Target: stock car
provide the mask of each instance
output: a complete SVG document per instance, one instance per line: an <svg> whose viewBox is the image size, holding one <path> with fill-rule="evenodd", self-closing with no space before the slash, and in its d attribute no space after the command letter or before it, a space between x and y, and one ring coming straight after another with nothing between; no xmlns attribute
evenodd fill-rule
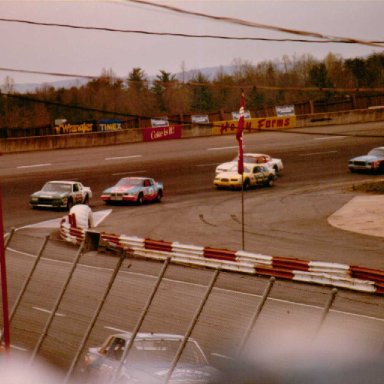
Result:
<svg viewBox="0 0 384 384"><path fill-rule="evenodd" d="M115 203L131 202L140 205L147 201L156 201L160 202L163 196L164 190L163 182L156 181L152 178L146 177L123 177L115 185L104 190L101 195L101 199L108 204Z"/></svg>
<svg viewBox="0 0 384 384"><path fill-rule="evenodd" d="M244 171L243 175L239 174L238 171L237 164L233 164L231 168L224 172L219 173L215 176L213 184L219 189L225 188L236 189L242 188L245 190L259 185L266 186L273 186L275 181L277 177L274 170L270 168L265 164L255 165L248 164L244 165Z"/></svg>
<svg viewBox="0 0 384 384"><path fill-rule="evenodd" d="M273 158L269 155L265 154L253 153L243 153L243 160L244 164L265 164L269 167L275 170L276 175L280 174L283 170L284 166L282 160L277 158ZM233 164L238 162L238 155L232 161L220 164L216 168L216 174L227 171L232 168Z"/></svg>
<svg viewBox="0 0 384 384"><path fill-rule="evenodd" d="M178 353L180 345L183 343L184 337L179 335L159 333L138 333L130 346L130 342L132 334L128 332L110 335L100 347L91 347L85 355L82 370L86 382L95 383L105 383L111 380L123 384L143 383L147 384L164 383L172 368L174 360ZM219 371L210 365L202 349L194 339L189 338L186 342L181 356L172 372L170 379L167 383L209 384L218 383ZM129 344L129 351L124 351ZM124 353L125 361L121 364Z"/></svg>
<svg viewBox="0 0 384 384"><path fill-rule="evenodd" d="M348 167L351 172L364 171L380 173L384 173L384 147L377 147L368 152L368 154L356 157L349 160Z"/></svg>
<svg viewBox="0 0 384 384"><path fill-rule="evenodd" d="M30 197L29 202L32 208L63 208L70 210L74 204L89 204L89 202L92 197L92 192L90 188L77 181L57 180L55 181L49 181L45 183L41 190L33 193Z"/></svg>

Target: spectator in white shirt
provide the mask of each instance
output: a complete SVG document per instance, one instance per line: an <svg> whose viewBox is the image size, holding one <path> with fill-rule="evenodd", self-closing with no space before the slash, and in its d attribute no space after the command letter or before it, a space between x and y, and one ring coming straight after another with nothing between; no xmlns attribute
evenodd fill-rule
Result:
<svg viewBox="0 0 384 384"><path fill-rule="evenodd" d="M77 229L78 228L86 229L94 227L93 213L91 209L88 205L84 204L77 204L72 207L69 212L69 216L73 214L75 217L75 221Z"/></svg>

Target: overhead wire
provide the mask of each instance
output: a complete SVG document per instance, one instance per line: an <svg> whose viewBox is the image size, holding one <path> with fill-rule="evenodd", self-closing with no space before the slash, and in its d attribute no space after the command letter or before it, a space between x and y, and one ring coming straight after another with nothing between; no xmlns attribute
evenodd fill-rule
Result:
<svg viewBox="0 0 384 384"><path fill-rule="evenodd" d="M78 78L90 79L90 80L98 78L97 76L83 75L76 74L72 74L53 72L49 72L37 71L31 70L19 69L4 67L0 67L0 71L14 72L19 73L27 73L31 74L48 75L52 76Z"/></svg>
<svg viewBox="0 0 384 384"><path fill-rule="evenodd" d="M84 30L91 30L107 32L138 34L162 36L182 37L189 38L203 38L216 39L233 40L256 41L279 42L297 42L304 43L327 44L332 43L355 44L359 43L356 40L348 38L342 39L343 38L322 40L285 38L274 38L256 37L242 36L244 37L203 34L193 34L169 32L160 32L140 30L124 29L113 28L107 27L85 26L58 23L38 22L29 20L21 19L0 18L0 22L18 23L34 25L38 26L55 27ZM384 41L372 41L371 43L377 44L384 43Z"/></svg>
<svg viewBox="0 0 384 384"><path fill-rule="evenodd" d="M191 11L164 4L156 3L144 0L124 0L127 2L142 4L169 10L179 13L197 16L217 21L235 24L259 29L263 29L292 34L296 35L305 36L323 39L330 42L335 42L352 43L372 46L383 47L384 46L377 42L345 37L341 37L326 35L320 33L293 29L263 24L232 17L221 16L217 16L199 12Z"/></svg>
<svg viewBox="0 0 384 384"><path fill-rule="evenodd" d="M366 44L383 47L383 41L366 41L350 38L332 37L322 34L285 28L262 24L235 18L211 15L203 13L190 11L183 9L163 4L150 2L145 0L123 0L129 2L156 7L184 14L208 18L213 20L236 24L256 28L266 29L293 34L321 38L322 40L299 39L283 38L240 37L232 36L206 35L187 34L181 33L159 32L155 32L140 30L132 30L90 26L83 26L67 24L39 22L27 20L18 19L0 18L0 22L8 22L23 23L42 26L104 31L109 32L132 33L137 33L150 35L173 36L195 38L212 38L217 39L240 40L270 41L281 42L322 43ZM47 72L1 67L0 71L23 73L40 74L64 77L72 77L90 79L94 79L98 76L93 76L52 72Z"/></svg>
<svg viewBox="0 0 384 384"><path fill-rule="evenodd" d="M159 80L145 80L149 83L164 84L183 84L187 86L194 87L222 88L235 89L253 89L260 90L283 91L314 92L348 92L353 93L360 92L358 93L375 92L384 92L384 88L380 87L375 88L361 87L346 88L334 87L300 87L288 86L284 87L280 86L271 86L256 84L238 84L238 85L218 83L208 83L191 81L183 82L176 80L168 82L163 82ZM27 73L52 76L56 76L72 78L80 78L92 80L96 80L100 78L100 76L94 76L88 75L60 73L54 72L34 71L4 67L0 67L0 71L14 72L19 73ZM139 80L135 81L129 79L129 83L141 82ZM116 77L116 79L124 80L122 78Z"/></svg>
<svg viewBox="0 0 384 384"><path fill-rule="evenodd" d="M186 37L211 38L218 38L239 40L243 39L252 40L281 41L292 41L318 43L328 43L332 42L347 43L360 43L372 45L376 42L364 42L348 38L330 38L323 35L310 33L302 31L296 31L268 26L268 29L278 30L284 32L299 34L314 37L319 37L326 40L319 41L299 39L275 39L253 38L205 35L196 35L180 34L164 32L153 32L133 30L127 30L96 27L89 27L77 26L66 24L49 23L33 22L25 20L11 19L6 19L0 18L0 21L4 21L25 23L37 25L54 26L79 29L98 30L112 32L135 33ZM223 17L218 17L210 15L187 11L176 8L144 1L128 0L129 1L149 5L156 6L187 14L206 17L217 20L230 22L258 28L266 28L267 26L238 19ZM83 106L71 105L55 102L48 102L44 100L17 95L8 94L9 97L15 97L33 102L44 103L50 105L59 106L97 112L101 112L105 114L112 114L116 116L134 117L138 117L142 118L147 116L141 116L118 112L107 111L94 108L88 108ZM92 76L85 76L40 72L36 71L18 70L14 70L22 72L48 74L66 76L90 78L95 78ZM324 89L311 87L312 88L286 87L285 90L296 90L301 91L305 90L316 91L322 90L335 91L335 89L331 88ZM242 88L246 87L250 88L253 87L261 89L282 90L278 87L260 86L244 86L243 84ZM189 82L193 86L210 86L206 83L203 83ZM340 89L340 91L352 91L357 89ZM182 121L174 121L174 123L186 123ZM11 70L4 68L0 68L0 70ZM372 89L365 89L368 91L372 91ZM382 92L384 89L378 89Z"/></svg>
<svg viewBox="0 0 384 384"><path fill-rule="evenodd" d="M97 112L110 115L129 117L146 117L144 116L140 116L123 112L110 111L102 109L97 108L80 106L81 105L69 104L46 100L42 100L37 98L18 94L6 93L0 93L0 96L5 96L7 97L25 101L41 104L52 106L61 107L80 110L92 112Z"/></svg>
<svg viewBox="0 0 384 384"><path fill-rule="evenodd" d="M174 12L206 18L217 21L224 22L255 28L264 29L321 39L322 40L305 39L279 38L245 37L191 34L164 32L155 32L140 30L119 29L113 28L54 23L38 22L27 20L18 19L0 18L0 22L10 22L52 27L57 27L88 30L95 30L109 32L146 34L149 35L170 36L194 38L212 38L217 39L240 40L270 41L281 42L330 43L360 44L383 47L382 45L383 41L368 41L350 38L330 36L318 33L291 29L262 24L240 19L229 17L218 16L197 12L190 11L183 9L163 4L150 2L145 0L125 0L125 2L129 2L156 7ZM383 92L384 88L329 88L307 87L280 87L253 85L237 85L239 86L205 83L200 83L191 81L186 84L192 86L222 87L239 88L250 88L266 90L307 91L350 92ZM64 77L81 78L93 80L98 78L97 76L37 71L30 70L0 67L0 71L4 71L47 75ZM72 105L63 105L59 103L50 102L29 98L30 101L41 102L53 105L58 105L81 109L81 107ZM90 108L85 108L86 110L116 114L116 112L111 112ZM22 98L21 96L17 95L1 93L4 95ZM121 115L134 117L135 115L117 113Z"/></svg>
<svg viewBox="0 0 384 384"><path fill-rule="evenodd" d="M168 82L164 82L157 80L145 79L148 83L165 84L170 84L174 83L183 84L191 87L196 86L196 87L201 86L212 88L252 89L253 88L262 90L287 91L307 91L311 92L315 91L334 92L384 92L384 88L380 87L369 88L367 87L339 88L341 87L308 87L278 86L270 86L257 84L245 84L235 85L219 83L205 83L192 81L182 82L176 80ZM48 76L75 78L93 80L100 79L100 76L70 73L49 72L10 68L11 67L0 67L0 71L20 73L27 73ZM131 83L140 82L140 80L127 80ZM114 77L117 79L124 80L122 77Z"/></svg>

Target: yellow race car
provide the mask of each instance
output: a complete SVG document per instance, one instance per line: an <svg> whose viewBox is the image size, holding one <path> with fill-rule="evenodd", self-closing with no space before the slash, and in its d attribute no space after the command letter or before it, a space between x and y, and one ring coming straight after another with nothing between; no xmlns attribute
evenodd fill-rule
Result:
<svg viewBox="0 0 384 384"><path fill-rule="evenodd" d="M244 171L243 176L237 172L237 165L238 164L234 165L227 171L219 173L215 176L213 184L219 189L223 188L240 189L242 188L242 184L244 190L260 185L272 187L277 177L275 171L269 167L265 165L252 165L248 164L244 166Z"/></svg>

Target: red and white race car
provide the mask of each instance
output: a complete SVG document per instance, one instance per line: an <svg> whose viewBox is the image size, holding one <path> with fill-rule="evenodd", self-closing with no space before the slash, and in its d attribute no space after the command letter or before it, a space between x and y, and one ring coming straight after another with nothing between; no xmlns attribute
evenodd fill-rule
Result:
<svg viewBox="0 0 384 384"><path fill-rule="evenodd" d="M102 200L107 203L132 202L140 205L147 201L161 201L162 197L163 197L164 187L162 182L156 181L152 178L144 177L126 177L119 180L115 185L104 190L101 195Z"/></svg>

